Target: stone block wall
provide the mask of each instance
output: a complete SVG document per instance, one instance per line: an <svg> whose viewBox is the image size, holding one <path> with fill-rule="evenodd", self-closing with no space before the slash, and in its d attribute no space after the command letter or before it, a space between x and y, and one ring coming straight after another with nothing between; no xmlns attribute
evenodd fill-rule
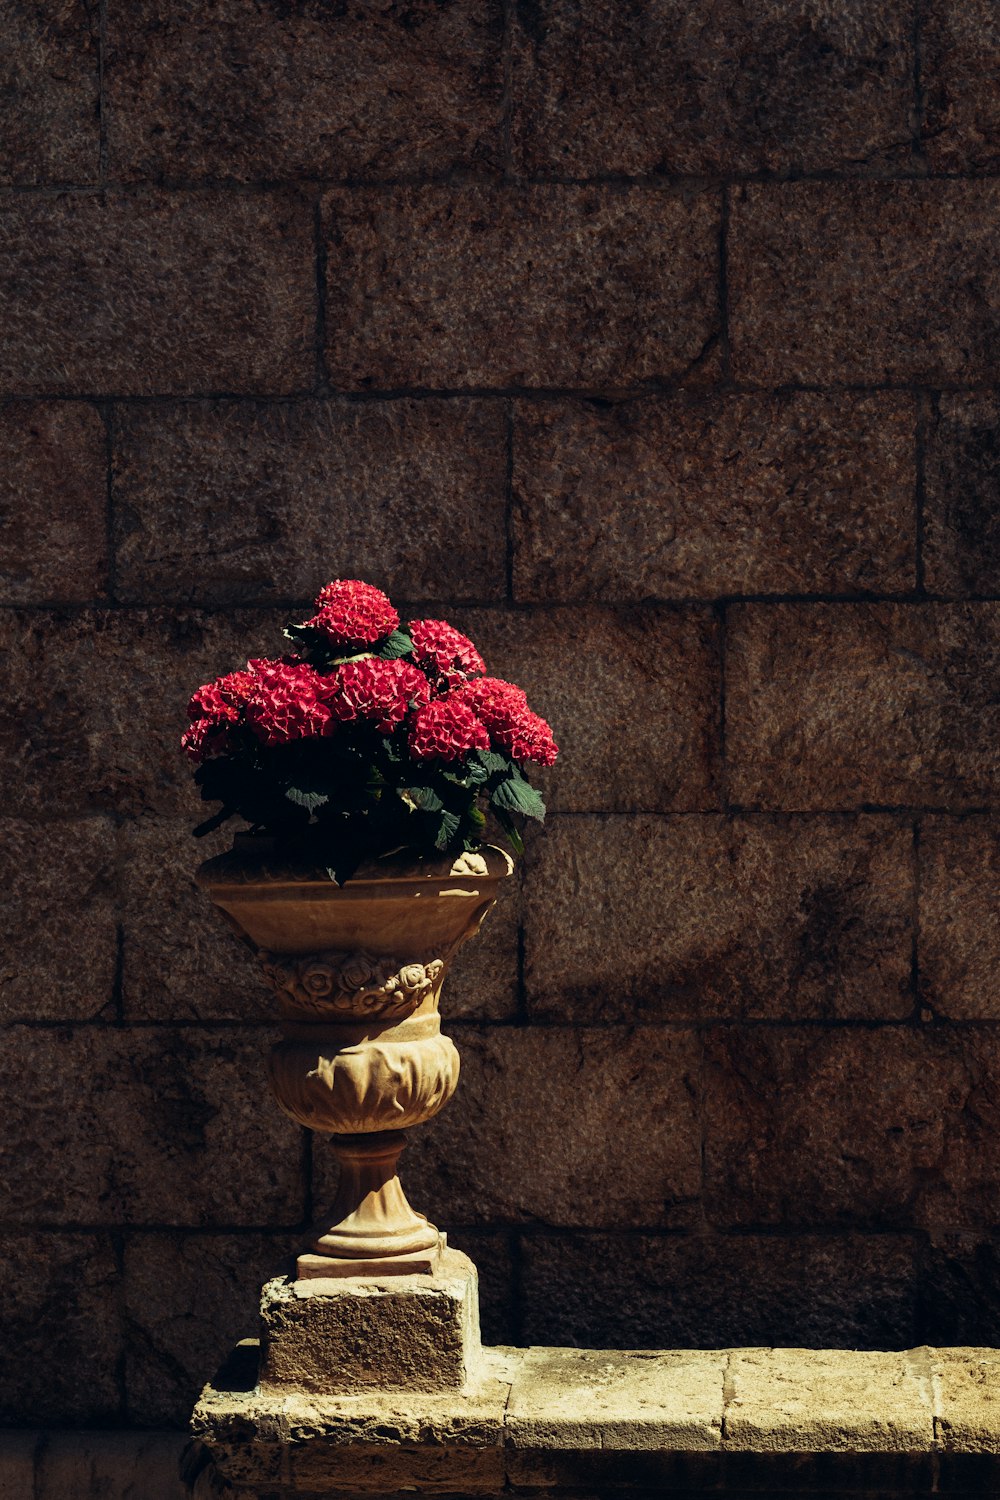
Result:
<svg viewBox="0 0 1000 1500"><path fill-rule="evenodd" d="M1000 1340L1000 823L1000 23L988 0L698 0L214 0L32 0L0 14L0 629L3 635L0 1164L5 1343L0 1420L34 1426L176 1425L233 1339L252 1330L255 1289L333 1192L331 1154L280 1117L262 1086L269 1006L251 962L193 891L195 798L176 748L188 692L206 677L265 650L329 576L367 576L415 613L452 617L552 720L564 755L544 781L553 813L489 929L457 966L446 1007L465 1067L458 1098L403 1158L410 1193L480 1265L491 1341L623 1346L991 1344Z"/></svg>

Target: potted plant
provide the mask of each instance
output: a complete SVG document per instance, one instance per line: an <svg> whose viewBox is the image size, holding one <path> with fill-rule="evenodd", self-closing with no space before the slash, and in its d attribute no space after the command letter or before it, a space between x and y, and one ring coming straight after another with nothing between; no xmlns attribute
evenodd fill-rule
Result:
<svg viewBox="0 0 1000 1500"><path fill-rule="evenodd" d="M300 1277L433 1270L443 1237L406 1202L396 1171L405 1129L435 1115L455 1091L459 1066L456 1048L440 1031L439 996L458 946L477 931L514 863L503 849L484 842L490 813L517 853L523 852L517 820L544 817L544 804L525 773L528 764L552 765L558 751L549 729L516 686L490 676L473 642L445 622L421 618L404 625L384 592L358 580L334 580L319 593L313 618L285 630L292 649L277 659L255 659L194 692L183 742L203 798L221 807L194 831L202 835L236 816L248 826L230 851L200 866L197 882L255 949L278 996L283 1035L270 1058L270 1084L281 1108L301 1125L331 1134L342 1170L334 1214L297 1262Z"/></svg>

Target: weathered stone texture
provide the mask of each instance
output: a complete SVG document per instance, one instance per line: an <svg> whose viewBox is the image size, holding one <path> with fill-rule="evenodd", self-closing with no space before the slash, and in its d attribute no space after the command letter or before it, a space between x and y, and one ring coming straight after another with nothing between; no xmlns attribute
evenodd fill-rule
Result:
<svg viewBox="0 0 1000 1500"><path fill-rule="evenodd" d="M186 702L197 686L242 664L248 656L280 654L287 613L235 612L217 615L155 611L101 611L5 612L0 616L0 681L7 709L0 735L0 784L9 814L24 817L77 814L81 807L132 817L145 813L180 815L195 825L205 814L178 743L187 723ZM197 846L192 846L191 869L197 859Z"/></svg>
<svg viewBox="0 0 1000 1500"><path fill-rule="evenodd" d="M614 405L517 403L514 442L514 593L517 600L550 602L584 599L706 598L739 593L898 591L913 587L916 531L913 403L907 396L831 396L802 393L787 396L678 399L651 398Z"/></svg>
<svg viewBox="0 0 1000 1500"><path fill-rule="evenodd" d="M695 1211L700 1179L700 1137L697 1119L698 1039L690 1032L638 1027L634 1029L507 1028L483 1029L448 1027L461 1055L462 1073L457 1094L438 1119L412 1132L401 1162L401 1179L411 1203L440 1226L541 1222L554 1225L683 1225ZM318 1142L314 1157L314 1195L317 1205L334 1201L335 1179L333 1151Z"/></svg>
<svg viewBox="0 0 1000 1500"><path fill-rule="evenodd" d="M927 433L925 462L924 563L926 586L934 593L960 597L969 594L995 594L1000 592L1000 403L994 396L947 394L941 395Z"/></svg>
<svg viewBox="0 0 1000 1500"><path fill-rule="evenodd" d="M24 604L48 601L91 602L107 592L107 468L105 427L97 410L90 405L12 402L0 405L0 603Z"/></svg>
<svg viewBox="0 0 1000 1500"><path fill-rule="evenodd" d="M117 940L114 901L115 845L113 825L104 819L75 820L67 823L43 823L5 818L0 821L0 1010L1 1020L87 1020L111 1012L117 961Z"/></svg>
<svg viewBox="0 0 1000 1500"><path fill-rule="evenodd" d="M191 836L191 820L179 817L169 820L142 818L120 831L120 862L123 875L122 906L122 995L125 1018L130 1021L155 1020L178 1022L189 1020L266 1021L277 1017L277 1003L253 955L194 883L193 876L199 862L231 846L228 830L196 843Z"/></svg>
<svg viewBox="0 0 1000 1500"><path fill-rule="evenodd" d="M729 174L762 171L857 170L907 161L912 58L909 14L890 0L788 7L775 0L748 9L734 0L705 8L671 0L644 0L626 7L609 0L582 7L571 0L525 0L515 6L514 137L518 160L526 172L580 176L619 173Z"/></svg>
<svg viewBox="0 0 1000 1500"><path fill-rule="evenodd" d="M1000 66L1000 18L991 0L931 0L921 18L921 78L924 116L922 148L932 169L949 172L995 172L1000 164L1000 97L997 90L997 73Z"/></svg>
<svg viewBox="0 0 1000 1500"><path fill-rule="evenodd" d="M517 1013L519 995L518 960L519 935L523 909L519 871L513 878L500 881L497 903L477 935L460 949L448 974L441 1004L444 1023L452 1019L491 1021L512 1019Z"/></svg>
<svg viewBox="0 0 1000 1500"><path fill-rule="evenodd" d="M651 811L712 809L719 805L719 651L717 623L708 609L653 607L625 608L565 608L527 613L518 611L449 612L449 616L478 643L491 674L523 686L533 708L550 722L561 754L554 769L529 771L554 811Z"/></svg>
<svg viewBox="0 0 1000 1500"><path fill-rule="evenodd" d="M512 1235L508 1233L485 1230L466 1229L448 1231L447 1245L468 1255L476 1267L479 1280L479 1305L482 1343L488 1347L513 1345L518 1339L517 1323L519 1306L515 1291Z"/></svg>
<svg viewBox="0 0 1000 1500"><path fill-rule="evenodd" d="M730 233L729 280L733 366L738 380L760 383L994 382L1000 370L1000 183L939 181L928 183L790 183L743 186L734 193Z"/></svg>
<svg viewBox="0 0 1000 1500"><path fill-rule="evenodd" d="M902 1027L875 1030L721 1029L708 1038L706 1082L706 1204L710 1220L719 1227L758 1225L893 1227L992 1224L1000 1207L1000 1180L990 1139L1000 1120L996 1040L982 1030L914 1030Z"/></svg>
<svg viewBox="0 0 1000 1500"><path fill-rule="evenodd" d="M559 186L433 187L331 192L324 201L327 254L327 358L333 383L338 388L527 386L624 387L655 379L706 378L705 356L720 326L717 293L719 194L713 191L684 194L665 189Z"/></svg>
<svg viewBox="0 0 1000 1500"><path fill-rule="evenodd" d="M120 394L291 391L313 383L313 334L316 298L310 209L307 201L288 191L218 197L208 193L152 192L133 196L122 194L37 196L7 194L0 201L0 317L5 331L0 357L0 394Z"/></svg>
<svg viewBox="0 0 1000 1500"><path fill-rule="evenodd" d="M121 1417L117 1369L125 1343L118 1311L119 1275L110 1235L4 1233L0 1263L5 1291L3 1302L4 1342L9 1354L0 1362L0 1408L5 1426L103 1423ZM11 1500L24 1500L24 1494L11 1490Z"/></svg>
<svg viewBox="0 0 1000 1500"><path fill-rule="evenodd" d="M931 1232L922 1257L920 1280L921 1301L920 1314L921 1338L930 1345L941 1346L967 1344L972 1340L981 1340L995 1348L1000 1344L1000 1239L988 1229L981 1231L964 1231L946 1227Z"/></svg>
<svg viewBox="0 0 1000 1500"><path fill-rule="evenodd" d="M125 1376L129 1419L141 1425L185 1425L200 1389L229 1355L237 1340L257 1334L257 1309L261 1284L274 1274L297 1246L298 1237L255 1234L230 1235L167 1233L133 1233L126 1241L124 1267L126 1347Z"/></svg>
<svg viewBox="0 0 1000 1500"><path fill-rule="evenodd" d="M919 959L921 1002L942 1017L972 1020L1000 1020L1000 939L996 919L997 888L1000 875L1000 825L991 816L960 819L937 817L923 820L920 843Z"/></svg>
<svg viewBox="0 0 1000 1500"><path fill-rule="evenodd" d="M304 1212L301 1133L279 1113L264 1089L266 1036L229 1029L10 1028L0 1055L4 1115L0 1157L8 1221L55 1225L172 1223L193 1226L295 1224ZM43 1141L47 1169L40 1173L36 1154Z"/></svg>
<svg viewBox="0 0 1000 1500"><path fill-rule="evenodd" d="M402 599L499 600L506 592L505 552L506 415L503 402L403 401L361 405L313 401L284 404L217 402L119 409L115 429L115 533L119 598L218 605L263 600L311 599L331 576L366 578Z"/></svg>
<svg viewBox="0 0 1000 1500"><path fill-rule="evenodd" d="M35 1500L35 1461L41 1434L35 1430L20 1431L8 1429L0 1437L0 1500L22 1500L28 1496Z"/></svg>
<svg viewBox="0 0 1000 1500"><path fill-rule="evenodd" d="M428 0L372 6L359 0L335 6L318 3L277 7L262 0L228 0L207 9L191 0L165 10L160 0L141 0L111 14L106 72L110 166L115 175L130 179L221 177L255 181L282 178L390 177L499 163L502 104L501 49L503 22L501 0L478 0L445 7Z"/></svg>
<svg viewBox="0 0 1000 1500"><path fill-rule="evenodd" d="M97 179L99 150L98 16L87 0L44 0L40 3L6 5L0 13L0 184L92 183Z"/></svg>
<svg viewBox="0 0 1000 1500"><path fill-rule="evenodd" d="M989 603L961 605L813 605L737 606L731 612L728 628L726 735L729 794L738 805L788 809L851 809L873 804L961 808L992 803L1000 789L998 682L1000 675L1000 606Z"/></svg>
<svg viewBox="0 0 1000 1500"><path fill-rule="evenodd" d="M528 1010L533 1018L604 1022L746 1017L771 1020L902 1019L912 1013L911 962L914 866L911 828L884 818L738 818L692 816L660 818L555 818L530 848L526 879L525 980Z"/></svg>
<svg viewBox="0 0 1000 1500"><path fill-rule="evenodd" d="M146 1433L89 1431L85 1434L70 1432L45 1434L41 1445L37 1469L37 1487L33 1492L34 1500L117 1500L121 1497L141 1496L141 1500L187 1500L191 1493L181 1479L180 1466L187 1435L180 1433L156 1432Z"/></svg>
<svg viewBox="0 0 1000 1500"><path fill-rule="evenodd" d="M730 1395L726 1409L726 1442L737 1448L776 1452L865 1451L904 1452L926 1450L934 1440L934 1415L927 1373L916 1354L778 1349L735 1351L726 1370Z"/></svg>
<svg viewBox="0 0 1000 1500"><path fill-rule="evenodd" d="M660 1236L589 1234L550 1236L542 1234L521 1237L524 1301L522 1338L525 1342L602 1347L707 1347L768 1344L777 1336L801 1346L897 1347L915 1338L916 1271L914 1237L902 1235L674 1235Z"/></svg>

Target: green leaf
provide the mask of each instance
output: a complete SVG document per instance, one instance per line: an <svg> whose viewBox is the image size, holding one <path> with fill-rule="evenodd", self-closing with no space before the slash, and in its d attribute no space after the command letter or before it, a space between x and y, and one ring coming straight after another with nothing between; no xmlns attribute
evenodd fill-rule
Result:
<svg viewBox="0 0 1000 1500"><path fill-rule="evenodd" d="M408 634L399 630L394 630L378 647L374 653L379 658L385 660L397 659L412 654L414 648L412 640Z"/></svg>
<svg viewBox="0 0 1000 1500"><path fill-rule="evenodd" d="M307 790L298 787L292 786L286 789L285 794L287 799L297 805L307 809L311 813L329 801L328 795L317 791Z"/></svg>
<svg viewBox="0 0 1000 1500"><path fill-rule="evenodd" d="M519 832L513 822L509 813L499 808L494 810L496 818L509 840L514 851L518 855L523 855L525 851L524 845Z"/></svg>
<svg viewBox="0 0 1000 1500"><path fill-rule="evenodd" d="M423 786L399 788L401 797L411 802L414 807L420 810L431 812L438 812L443 810L445 804L432 788Z"/></svg>
<svg viewBox="0 0 1000 1500"><path fill-rule="evenodd" d="M494 774L501 771L510 771L512 764L508 756L494 752L481 750L473 753L479 763L488 774Z"/></svg>
<svg viewBox="0 0 1000 1500"><path fill-rule="evenodd" d="M541 820L545 817L545 804L536 789L523 779L512 777L498 784L491 794L491 804L494 809L520 813Z"/></svg>
<svg viewBox="0 0 1000 1500"><path fill-rule="evenodd" d="M445 810L441 815L437 835L435 839L435 848L442 852L446 851L454 839L459 829L460 819L458 815Z"/></svg>

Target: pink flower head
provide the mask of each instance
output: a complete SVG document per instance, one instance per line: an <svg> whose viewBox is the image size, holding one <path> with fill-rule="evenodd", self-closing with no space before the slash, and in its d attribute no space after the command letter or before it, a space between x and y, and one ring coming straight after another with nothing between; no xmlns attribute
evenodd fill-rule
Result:
<svg viewBox="0 0 1000 1500"><path fill-rule="evenodd" d="M331 718L329 706L322 700L322 680L318 673L306 663L282 661L255 661L254 686L246 704L246 720L256 736L268 746L323 735Z"/></svg>
<svg viewBox="0 0 1000 1500"><path fill-rule="evenodd" d="M430 689L426 676L411 664L401 659L387 661L375 658L366 658L358 661L345 663L328 676L321 678L323 696L334 721L371 720L382 733L390 733L402 723L413 704L424 704L430 699Z"/></svg>
<svg viewBox="0 0 1000 1500"><path fill-rule="evenodd" d="M446 687L457 686L471 676L481 675L486 669L484 661L472 641L444 621L427 619L414 621L408 627L414 646L414 659L430 676L443 680Z"/></svg>
<svg viewBox="0 0 1000 1500"><path fill-rule="evenodd" d="M452 695L434 700L421 706L414 715L409 737L410 751L417 760L459 761L473 749L488 749L490 741L488 731L469 706Z"/></svg>
<svg viewBox="0 0 1000 1500"><path fill-rule="evenodd" d="M197 689L188 704L188 715L193 722L203 719L234 722L238 720L242 709L253 686L254 678L250 671L229 673Z"/></svg>
<svg viewBox="0 0 1000 1500"><path fill-rule="evenodd" d="M316 600L317 615L305 623L311 627L324 633L333 645L345 646L373 644L392 633L399 625L399 616L386 595L374 586L358 580L334 580L322 589Z"/></svg>
<svg viewBox="0 0 1000 1500"><path fill-rule="evenodd" d="M529 709L504 727L493 729L494 742L518 763L533 762L543 766L551 766L557 758L558 750L550 727L546 721Z"/></svg>
<svg viewBox="0 0 1000 1500"><path fill-rule="evenodd" d="M205 760L225 754L229 744L228 722L220 722L214 718L205 717L194 721L181 738L181 749L197 765Z"/></svg>

